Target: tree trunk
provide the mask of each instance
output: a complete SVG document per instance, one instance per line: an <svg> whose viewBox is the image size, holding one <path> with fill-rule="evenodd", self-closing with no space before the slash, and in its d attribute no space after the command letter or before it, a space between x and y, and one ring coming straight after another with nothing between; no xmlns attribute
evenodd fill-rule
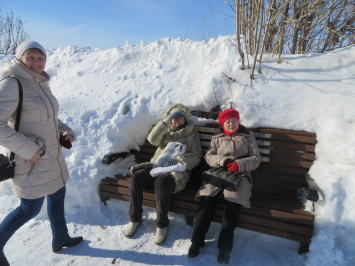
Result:
<svg viewBox="0 0 355 266"><path fill-rule="evenodd" d="M299 0L299 3L297 7L297 0L294 0L293 6L294 6L295 21L296 21L295 29L293 37L291 52L291 54L295 54L298 42L299 31L301 27L301 19L300 21L301 10L302 0Z"/></svg>
<svg viewBox="0 0 355 266"><path fill-rule="evenodd" d="M301 41L302 45L301 48L303 53L306 53L308 41L309 39L309 35L312 25L313 20L316 15L317 11L313 11L309 16L307 16L304 27L303 37Z"/></svg>
<svg viewBox="0 0 355 266"><path fill-rule="evenodd" d="M240 0L235 0L236 6L236 19L237 41L238 49L241 59L241 70L245 70L245 64L244 53L241 48L240 39L241 28L240 17Z"/></svg>
<svg viewBox="0 0 355 266"><path fill-rule="evenodd" d="M283 49L283 45L284 31L284 22L286 17L287 17L289 9L289 0L285 0L287 1L287 4L285 8L284 14L281 16L283 16L281 20L280 27L279 47L278 56L279 54L278 63L280 63L282 62L281 58L281 54Z"/></svg>
<svg viewBox="0 0 355 266"><path fill-rule="evenodd" d="M253 53L252 46L252 21L253 13L252 15L253 7L253 0L251 0L249 3L249 10L248 27L248 41L249 51L251 55Z"/></svg>
<svg viewBox="0 0 355 266"><path fill-rule="evenodd" d="M263 0L259 0L259 3L257 9L256 8L258 16L257 17L257 24L259 28L258 38L256 42L256 45L254 55L254 61L251 74L250 77L250 79L254 80L254 73L256 65L257 57L258 52L260 43L262 30L263 18L263 10L261 10L263 5L262 6L262 1L265 1ZM259 20L260 18L260 22L259 24Z"/></svg>
<svg viewBox="0 0 355 266"><path fill-rule="evenodd" d="M270 23L271 19L273 18L274 10L274 6L276 6L275 1L276 0L271 0L270 4L268 8L268 12L267 27L264 40L264 47L265 51L267 51L271 50L272 44L273 34L275 29L275 23Z"/></svg>

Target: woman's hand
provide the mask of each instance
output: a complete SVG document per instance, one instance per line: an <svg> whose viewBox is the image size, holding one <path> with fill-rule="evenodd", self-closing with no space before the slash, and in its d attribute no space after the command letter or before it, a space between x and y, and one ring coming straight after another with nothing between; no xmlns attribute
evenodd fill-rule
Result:
<svg viewBox="0 0 355 266"><path fill-rule="evenodd" d="M65 140L69 140L71 144L72 143L73 143L74 140L72 135L66 135L65 138Z"/></svg>
<svg viewBox="0 0 355 266"><path fill-rule="evenodd" d="M29 160L30 164L31 162L32 164L37 162L38 160L39 158L40 160L41 154L40 156L40 152L38 149L37 151L33 157Z"/></svg>
<svg viewBox="0 0 355 266"><path fill-rule="evenodd" d="M237 162L232 162L234 163L231 163L227 165L228 169L228 171L230 171L234 173L240 172L239 171L239 166Z"/></svg>

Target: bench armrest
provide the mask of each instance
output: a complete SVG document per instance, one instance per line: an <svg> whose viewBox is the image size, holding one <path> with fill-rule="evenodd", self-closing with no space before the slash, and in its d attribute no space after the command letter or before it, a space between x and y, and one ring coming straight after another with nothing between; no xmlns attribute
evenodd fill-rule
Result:
<svg viewBox="0 0 355 266"><path fill-rule="evenodd" d="M321 190L315 182L314 179L312 179L308 173L305 174L307 185L307 190L306 199L309 200L317 202L319 199L319 194L324 198L322 190Z"/></svg>
<svg viewBox="0 0 355 266"><path fill-rule="evenodd" d="M110 164L112 163L119 158L122 158L137 153L137 150L133 149L132 148L129 152L125 152L110 154L108 154L103 157L102 162L104 164Z"/></svg>

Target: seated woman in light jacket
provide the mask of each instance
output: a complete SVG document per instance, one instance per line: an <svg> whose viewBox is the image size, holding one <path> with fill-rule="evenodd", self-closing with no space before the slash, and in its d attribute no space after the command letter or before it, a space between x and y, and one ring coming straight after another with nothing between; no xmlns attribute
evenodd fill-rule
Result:
<svg viewBox="0 0 355 266"><path fill-rule="evenodd" d="M15 196L21 199L20 206L6 216L0 225L0 266L9 265L2 250L9 239L20 227L39 213L45 198L47 195L47 211L53 235L52 246L52 252L58 252L64 247L74 246L83 241L82 237L71 238L68 233L64 212L64 202L66 190L65 185L69 179L69 175L59 141L61 133L68 142L74 142L76 137L72 129L58 119L59 105L48 84L49 76L44 70L46 62L46 51L39 43L32 41L25 41L18 46L16 52L16 58L7 63L2 69L2 75L4 79L0 81L0 145L7 148L8 158L11 151L15 153L15 175L12 179L12 184ZM19 86L14 76L21 82L23 89L23 100L19 131L14 130L19 99ZM65 146L71 144L65 142Z"/></svg>
<svg viewBox="0 0 355 266"><path fill-rule="evenodd" d="M222 264L228 264L233 246L234 231L237 224L239 212L241 207L250 208L250 199L252 186L250 171L254 170L259 166L261 159L256 141L253 135L243 126L239 124L239 112L233 109L228 109L221 113L218 119L221 126L218 131L212 138L210 147L205 156L206 161L210 167L225 167L225 171L229 171L235 173L243 173L250 178L242 177L238 180L238 185L235 191L231 191L217 187L204 181L196 196L201 199L197 217L194 224L193 233L191 241L192 243L188 252L188 257L192 258L198 256L200 248L204 246L205 242L205 235L209 229L213 216L214 208L217 198L223 193L225 202L225 206L218 243L219 253L217 261Z"/></svg>
<svg viewBox="0 0 355 266"><path fill-rule="evenodd" d="M184 189L190 177L191 170L200 163L202 157L202 153L198 134L194 129L193 119L189 109L182 104L178 103L169 107L165 114L165 118L157 123L151 131L147 138L151 144L158 147L150 163L145 163L134 166L131 169L132 175L129 186L130 204L129 213L130 217L130 221L124 233L126 237L131 237L136 231L137 226L141 223L142 214L143 188L149 185L154 185L156 198L156 210L157 216L156 223L157 231L156 229L155 243L159 245L163 243L167 236L167 228L169 224L168 213L170 202L171 193L176 193ZM165 173L153 178L149 173L153 168L154 164L169 142L179 142L186 145L186 152L175 159L165 159L163 166L169 166L178 164L179 162L186 166L186 170L182 172L175 172Z"/></svg>

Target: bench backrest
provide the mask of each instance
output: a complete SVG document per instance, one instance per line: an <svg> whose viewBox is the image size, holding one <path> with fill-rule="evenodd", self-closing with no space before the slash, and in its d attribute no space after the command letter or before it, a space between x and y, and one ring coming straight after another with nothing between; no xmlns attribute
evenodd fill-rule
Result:
<svg viewBox="0 0 355 266"><path fill-rule="evenodd" d="M292 198L297 197L298 189L306 185L305 175L312 165L315 158L315 153L316 135L313 133L285 130L265 128L248 128L253 134L256 139L262 159L260 166L256 170L252 172L253 182L253 194L258 193L264 194L265 193L279 195ZM212 136L220 125L216 124L208 124L205 126L195 126L195 130L198 131L203 152L206 153ZM140 150L135 156L137 163L146 162L150 161L156 151L156 147L145 141ZM194 180L189 181L197 186L201 184L200 177L201 172L209 167L203 161L193 172Z"/></svg>

